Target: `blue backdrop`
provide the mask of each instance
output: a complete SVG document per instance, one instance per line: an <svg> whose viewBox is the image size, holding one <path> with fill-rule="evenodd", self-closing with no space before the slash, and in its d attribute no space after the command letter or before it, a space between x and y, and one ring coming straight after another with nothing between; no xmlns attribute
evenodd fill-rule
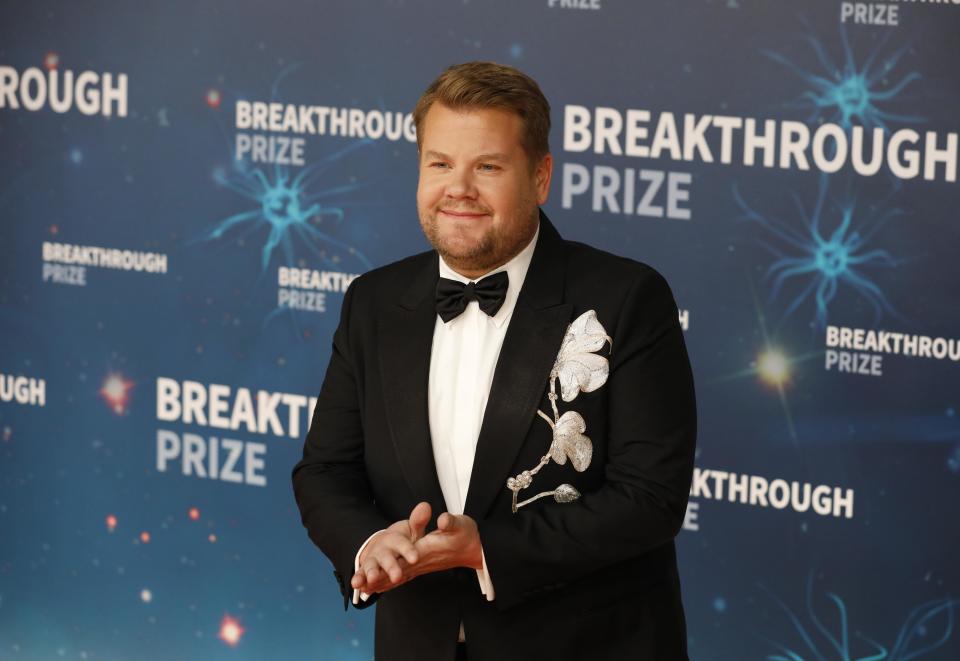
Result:
<svg viewBox="0 0 960 661"><path fill-rule="evenodd" d="M554 186L545 210L564 236L652 264L668 278L677 299L696 378L701 432L690 508L678 544L692 659L959 659L960 468L957 179L960 6L955 2L531 0L527 1L171 2L5 2L0 11L0 659L372 658L372 612L345 611L327 562L300 527L289 479L324 372L344 290L354 275L426 248L415 217L416 151L409 115L422 89L448 64L482 58L516 65L537 79L553 106Z"/></svg>

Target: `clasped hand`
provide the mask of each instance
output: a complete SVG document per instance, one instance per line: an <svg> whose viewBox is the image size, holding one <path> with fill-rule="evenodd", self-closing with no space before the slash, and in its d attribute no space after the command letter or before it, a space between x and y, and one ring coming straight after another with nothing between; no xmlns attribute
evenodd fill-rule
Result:
<svg viewBox="0 0 960 661"><path fill-rule="evenodd" d="M438 529L428 534L423 534L432 515L429 503L421 502L412 510L409 519L399 521L374 536L368 543L361 554L358 569L351 579L351 586L369 594L386 591L424 574L459 567L482 569L482 555L478 529L475 521L469 516L443 513L437 519Z"/></svg>

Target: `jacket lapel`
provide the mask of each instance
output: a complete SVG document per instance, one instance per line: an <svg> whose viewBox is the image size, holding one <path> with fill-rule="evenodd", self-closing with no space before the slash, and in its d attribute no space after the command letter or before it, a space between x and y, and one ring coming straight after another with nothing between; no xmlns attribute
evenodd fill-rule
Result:
<svg viewBox="0 0 960 661"><path fill-rule="evenodd" d="M436 472L429 426L428 391L429 368L436 314L435 307L435 287L439 277L438 256L434 253L424 260L425 265L414 277L410 285L395 305L390 305L381 317L378 332L380 347L380 363L384 402L392 438L401 470L416 499L428 501L436 514L447 510Z"/></svg>
<svg viewBox="0 0 960 661"><path fill-rule="evenodd" d="M534 418L564 334L572 316L572 305L563 301L566 259L562 240L541 210L540 215L540 235L499 355L478 440L464 512L477 519L484 516L500 491L506 489L506 481Z"/></svg>

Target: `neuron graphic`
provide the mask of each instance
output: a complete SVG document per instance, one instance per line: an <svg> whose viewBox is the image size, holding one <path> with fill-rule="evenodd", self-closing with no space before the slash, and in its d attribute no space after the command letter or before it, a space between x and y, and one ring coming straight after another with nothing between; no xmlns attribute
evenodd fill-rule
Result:
<svg viewBox="0 0 960 661"><path fill-rule="evenodd" d="M319 178L351 152L373 143L369 138L358 140L338 151L302 169L294 176L286 165L254 167L246 160L237 158L234 147L225 133L232 165L229 169L219 168L213 174L215 182L250 200L254 207L223 219L195 241L217 240L237 226L247 226L239 237L244 238L264 228L269 229L262 251L261 267L265 274L274 251L279 247L288 265L294 265L293 246L295 237L328 267L337 264L324 248L334 247L355 257L367 269L373 267L368 259L352 246L335 238L320 228L326 222L341 223L345 216L343 205L334 202L338 196L361 187L357 182L316 189ZM271 88L271 102L277 101L280 82L299 67L295 63L281 71ZM214 90L207 93L207 103L216 110L222 102L219 91ZM216 102L211 104L214 93Z"/></svg>
<svg viewBox="0 0 960 661"><path fill-rule="evenodd" d="M798 650L767 638L780 652L766 656L767 661L803 661L808 658L823 661L838 659L842 661L908 661L923 657L941 648L951 639L954 629L955 610L960 604L959 599L945 598L925 602L910 610L890 648L854 630L853 637L864 642L859 647L870 646L871 650L865 655L851 651L851 631L846 604L840 596L829 591L825 595L835 608L836 623L832 631L817 614L814 603L813 573L808 578L805 599L806 623L778 597L770 593L772 597L786 614L803 644Z"/></svg>
<svg viewBox="0 0 960 661"><path fill-rule="evenodd" d="M846 284L870 304L878 321L883 312L898 316L881 290L864 272L869 267L896 267L899 263L885 250L866 248L874 235L890 218L903 214L902 210L894 208L881 213L873 222L859 220L855 199L850 195L846 201L828 199L826 174L820 180L816 202L811 210L806 210L796 193L792 197L801 222L794 224L772 217L763 216L748 205L734 184L733 195L743 214L742 218L756 223L763 228L773 241L761 240L761 244L777 258L766 270L764 279L773 281L769 299L775 300L787 281L793 279L805 281L802 290L793 299L783 315L787 317L812 296L815 304L815 319L818 329L826 326L829 307L835 298L840 284ZM827 230L828 221L832 221L833 230Z"/></svg>
<svg viewBox="0 0 960 661"><path fill-rule="evenodd" d="M245 168L242 163L228 173L217 171L213 176L218 183L254 202L253 208L232 215L222 220L202 236L201 240L217 240L237 225L248 224L243 237L266 226L269 230L262 252L261 267L266 271L274 250L281 247L287 264L293 264L293 237L299 238L306 247L325 263L332 264L331 258L323 248L331 245L354 256L367 268L372 268L368 259L350 245L336 239L317 227L327 218L339 223L345 218L342 207L324 204L326 199L355 189L360 185L353 183L310 192L311 186L322 173L348 153L362 145L362 140L305 168L293 177L285 166L275 166L266 173L258 168Z"/></svg>
<svg viewBox="0 0 960 661"><path fill-rule="evenodd" d="M822 72L808 71L776 51L763 50L766 56L788 68L810 87L796 100L786 105L809 110L808 123L823 121L838 123L844 128L849 128L855 121L867 128L879 127L887 129L886 121L919 122L924 119L917 116L897 114L880 109L877 105L893 99L921 75L914 71L903 75L896 83L887 82L889 77L909 46L904 46L884 58L879 55L886 39L882 40L868 55L862 65L858 66L846 32L841 28L840 32L844 59L840 65L832 61L822 43L814 35L807 35L806 40L813 51Z"/></svg>

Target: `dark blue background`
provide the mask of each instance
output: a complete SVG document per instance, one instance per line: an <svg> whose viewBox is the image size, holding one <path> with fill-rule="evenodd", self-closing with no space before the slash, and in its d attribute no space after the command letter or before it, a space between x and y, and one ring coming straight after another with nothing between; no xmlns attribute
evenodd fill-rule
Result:
<svg viewBox="0 0 960 661"><path fill-rule="evenodd" d="M913 641L886 658L958 659L957 601L937 612L923 603L960 597L958 369L951 361L887 356L882 379L824 371L822 336L812 299L785 313L807 281L791 280L772 298L772 234L745 218L733 189L758 213L800 226L790 195L810 206L824 185L839 205L855 198L857 222L869 228L885 209L902 210L872 235L870 246L896 257L897 267L864 269L892 307L879 321L858 291L841 285L829 306L829 324L956 337L957 265L956 183L895 180L886 170L868 179L845 169L835 175L719 164L660 162L562 151L563 106L573 104L808 121L810 112L795 105L810 83L770 54L822 75L812 42L842 71L846 38L857 66L904 51L877 86L886 89L915 71L921 77L877 107L921 119L886 123L945 133L957 130L960 7L901 4L899 27L840 25L840 2L603 2L600 12L550 8L547 2L175 2L153 4L16 2L0 5L0 63L23 71L54 50L62 68L129 75L129 114L126 118L1 109L0 118L0 372L45 378L46 407L0 404L0 540L0 658L279 658L370 659L373 612L344 611L327 562L303 534L289 485L289 471L301 452L301 439L226 434L267 444L267 488L203 480L154 469L157 428L215 436L217 431L156 420L156 376L313 395L320 389L341 296L328 293L328 313L276 311L276 266L287 264L357 273L427 248L415 219L416 151L412 143L306 135L307 164L332 159L310 189L344 214L342 222L321 221L321 229L364 256L327 245L329 264L296 240L290 260L279 249L262 269L266 227L247 227L204 241L218 221L256 206L214 179L232 168L236 99L410 111L423 88L449 63L486 58L516 65L537 79L553 106L554 190L545 209L563 235L652 264L668 278L680 307L691 311L687 340L699 390L699 466L855 489L857 506L851 520L700 500L700 531L683 531L678 542L692 659L825 658L866 658L874 640L892 651L901 631ZM581 198L572 210L560 209L560 168L564 162L691 172L691 221L592 213ZM40 247L47 240L166 253L166 276L89 268L85 289L41 282ZM795 360L783 400L752 371L766 334ZM134 381L128 411L118 417L97 393L111 371ZM235 649L217 639L221 618L229 612L246 630ZM832 648L815 619L835 636L850 635L850 656ZM223 95L217 110L204 101L210 88ZM103 524L108 512L120 520L112 535ZM136 542L141 529L152 532L149 545Z"/></svg>

